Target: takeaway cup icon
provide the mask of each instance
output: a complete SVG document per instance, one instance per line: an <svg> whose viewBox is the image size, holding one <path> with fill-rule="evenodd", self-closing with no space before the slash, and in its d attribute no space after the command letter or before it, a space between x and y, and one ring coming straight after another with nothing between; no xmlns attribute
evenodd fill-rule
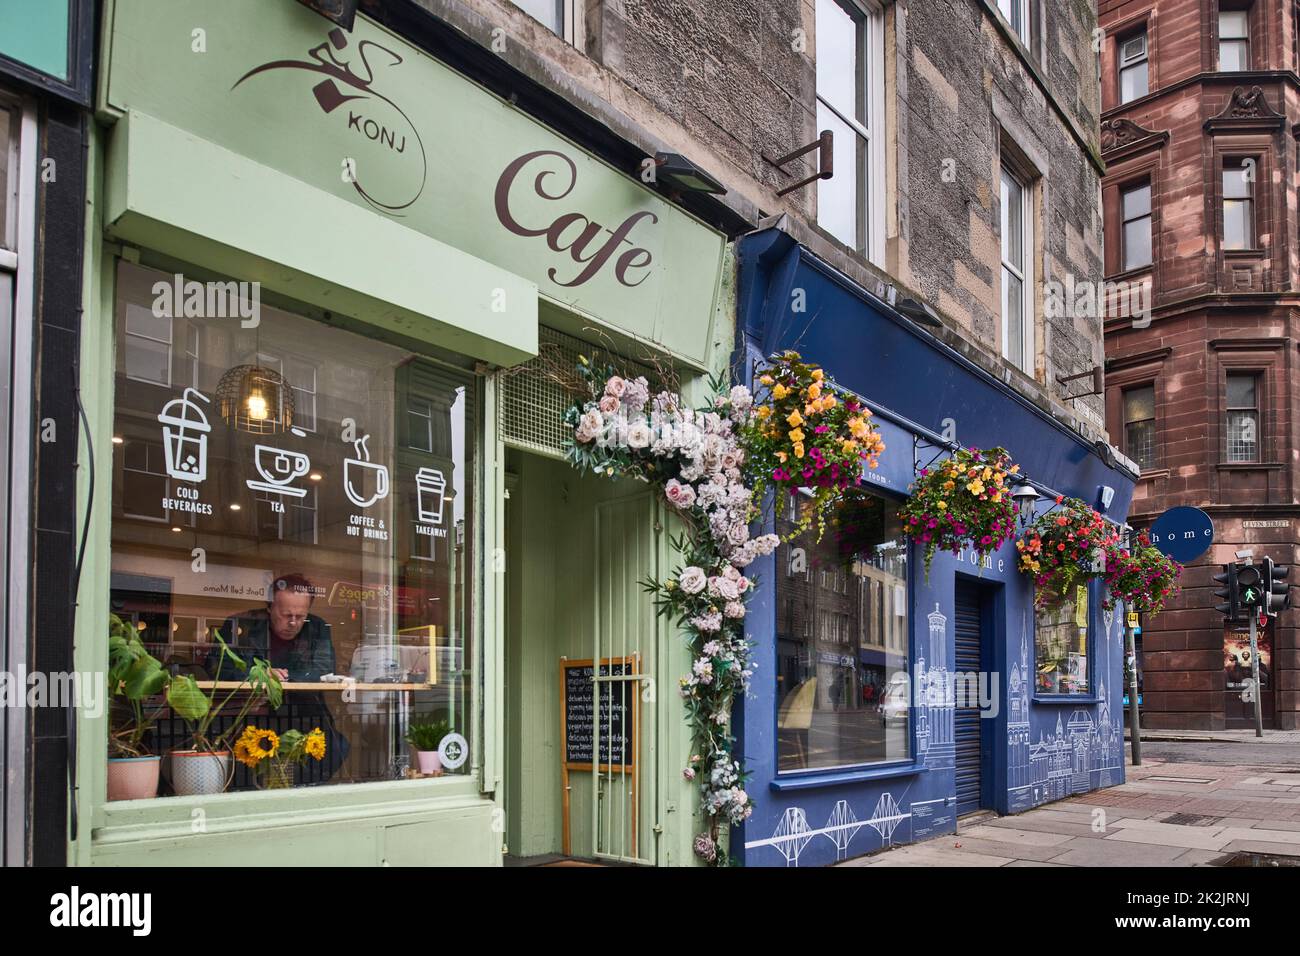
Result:
<svg viewBox="0 0 1300 956"><path fill-rule="evenodd" d="M443 520L444 495L446 483L443 473L436 469L422 467L417 472L415 477L418 497L417 508L420 522L441 526Z"/></svg>
<svg viewBox="0 0 1300 956"><path fill-rule="evenodd" d="M182 396L167 403L156 418L163 426L166 471L171 478L200 484L206 478L208 433L212 430L204 412L191 398L197 398L208 404L209 399L193 388L186 388Z"/></svg>

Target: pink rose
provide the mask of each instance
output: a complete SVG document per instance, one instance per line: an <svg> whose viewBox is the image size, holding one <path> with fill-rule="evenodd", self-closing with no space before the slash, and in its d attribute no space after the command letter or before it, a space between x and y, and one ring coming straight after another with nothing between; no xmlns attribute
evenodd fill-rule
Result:
<svg viewBox="0 0 1300 956"><path fill-rule="evenodd" d="M604 395L599 402L599 408L602 413L611 415L618 411L620 403L616 397L609 395Z"/></svg>
<svg viewBox="0 0 1300 956"><path fill-rule="evenodd" d="M621 399L625 393L627 388L627 384L625 380L617 375L609 379L605 387L604 394L607 396L611 396L617 399Z"/></svg>

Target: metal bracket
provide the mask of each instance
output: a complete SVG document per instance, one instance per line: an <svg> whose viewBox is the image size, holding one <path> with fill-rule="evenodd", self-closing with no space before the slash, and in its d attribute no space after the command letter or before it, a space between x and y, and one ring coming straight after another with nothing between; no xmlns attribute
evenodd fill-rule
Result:
<svg viewBox="0 0 1300 956"><path fill-rule="evenodd" d="M828 179L833 177L833 131L824 129L815 141L779 158L774 159L763 153L762 158L786 175L789 175L783 167L792 161L815 150L819 151L818 162L818 172L778 191L777 195L782 196L812 183L819 179Z"/></svg>
<svg viewBox="0 0 1300 956"><path fill-rule="evenodd" d="M1091 377L1093 381L1093 390L1076 395L1062 398L1062 401L1071 401L1092 395L1103 394L1105 387L1103 366L1097 365L1088 371L1065 377L1057 377L1057 386L1086 377Z"/></svg>

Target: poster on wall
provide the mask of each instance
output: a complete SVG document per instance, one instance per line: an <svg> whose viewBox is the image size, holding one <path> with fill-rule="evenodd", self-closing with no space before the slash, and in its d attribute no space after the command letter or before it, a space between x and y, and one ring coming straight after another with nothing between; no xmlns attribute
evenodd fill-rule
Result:
<svg viewBox="0 0 1300 956"><path fill-rule="evenodd" d="M1225 625L1224 636L1224 665L1226 690L1242 690L1252 675L1253 664L1252 660L1248 624ZM1270 689L1272 639L1271 628L1267 625L1258 629L1256 642L1259 656L1259 666L1261 690Z"/></svg>

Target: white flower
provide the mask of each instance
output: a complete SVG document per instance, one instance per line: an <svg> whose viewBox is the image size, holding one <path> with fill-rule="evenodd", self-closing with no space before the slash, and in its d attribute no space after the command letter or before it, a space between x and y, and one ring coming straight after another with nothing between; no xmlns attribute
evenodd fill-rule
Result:
<svg viewBox="0 0 1300 956"><path fill-rule="evenodd" d="M622 398L623 403L634 411L641 411L649 400L648 384L646 378L642 376L626 382L626 388Z"/></svg>
<svg viewBox="0 0 1300 956"><path fill-rule="evenodd" d="M744 617L746 613L745 605L737 601L727 603L724 609L724 615L729 618L734 619L740 619Z"/></svg>
<svg viewBox="0 0 1300 956"><path fill-rule="evenodd" d="M733 408L743 411L749 408L753 403L753 398L751 393L748 388L742 385L737 385L730 390L729 397L730 402Z"/></svg>
<svg viewBox="0 0 1300 956"><path fill-rule="evenodd" d="M718 576L709 578L709 589L710 593L723 598L727 601L734 601L738 600L740 593L737 583L723 576Z"/></svg>
<svg viewBox="0 0 1300 956"><path fill-rule="evenodd" d="M749 540L749 533L748 526L743 522L735 522L729 529L727 534L728 540L733 546L739 547Z"/></svg>
<svg viewBox="0 0 1300 956"><path fill-rule="evenodd" d="M647 424L643 421L637 421L630 426L627 431L627 442L629 447L635 449L643 449L650 445L652 438L652 434Z"/></svg>
<svg viewBox="0 0 1300 956"><path fill-rule="evenodd" d="M717 612L711 612L691 619L689 624L702 633L707 633L719 631L721 627L722 619L721 613Z"/></svg>
<svg viewBox="0 0 1300 956"><path fill-rule="evenodd" d="M729 714L725 711L720 711L715 714L713 719L715 723L719 724L719 725L727 723L729 719Z"/></svg>
<svg viewBox="0 0 1300 956"><path fill-rule="evenodd" d="M700 593L705 587L707 583L707 577L704 571L699 567L691 566L684 569L679 578L679 584L684 593L692 595Z"/></svg>

